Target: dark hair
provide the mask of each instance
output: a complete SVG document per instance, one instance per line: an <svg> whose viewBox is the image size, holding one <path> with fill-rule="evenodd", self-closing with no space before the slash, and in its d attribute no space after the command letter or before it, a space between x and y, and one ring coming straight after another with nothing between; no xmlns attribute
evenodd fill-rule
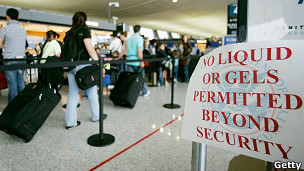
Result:
<svg viewBox="0 0 304 171"><path fill-rule="evenodd" d="M19 14L18 10L17 10L13 8L9 8L6 12L7 17L8 16L13 20L17 20L19 15Z"/></svg>
<svg viewBox="0 0 304 171"><path fill-rule="evenodd" d="M190 39L187 35L182 35L181 40L182 38L182 43L184 44L188 44L190 48L191 44ZM187 42L184 42L184 36L188 37L187 38Z"/></svg>
<svg viewBox="0 0 304 171"><path fill-rule="evenodd" d="M184 40L184 36L188 37L187 38L187 42L191 41L190 40L188 36L186 35L182 35L181 38L182 42L185 43Z"/></svg>
<svg viewBox="0 0 304 171"><path fill-rule="evenodd" d="M117 37L118 36L118 32L116 31L114 31L112 35L113 37Z"/></svg>
<svg viewBox="0 0 304 171"><path fill-rule="evenodd" d="M151 41L150 39L150 44L152 44L153 46L153 44L157 42L155 41L157 40L153 39Z"/></svg>
<svg viewBox="0 0 304 171"><path fill-rule="evenodd" d="M75 34L77 29L81 27L89 27L86 24L87 19L87 15L83 12L79 11L75 13L72 19L72 27L67 33L68 37L69 35L73 35Z"/></svg>
<svg viewBox="0 0 304 171"><path fill-rule="evenodd" d="M177 50L173 50L172 55L176 57L179 57L180 55L179 51Z"/></svg>
<svg viewBox="0 0 304 171"><path fill-rule="evenodd" d="M134 33L138 33L140 31L141 27L140 25L135 25L133 29L134 31Z"/></svg>
<svg viewBox="0 0 304 171"><path fill-rule="evenodd" d="M52 34L54 38L56 37L57 33L52 30L50 30L46 33L47 37L47 38L51 38Z"/></svg>
<svg viewBox="0 0 304 171"><path fill-rule="evenodd" d="M124 32L122 32L121 35L124 35L126 38L128 36L128 32L126 31Z"/></svg>

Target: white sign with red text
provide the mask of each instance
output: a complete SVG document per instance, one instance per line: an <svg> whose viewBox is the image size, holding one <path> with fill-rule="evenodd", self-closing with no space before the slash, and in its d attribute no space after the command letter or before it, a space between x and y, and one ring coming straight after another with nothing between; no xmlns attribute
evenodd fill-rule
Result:
<svg viewBox="0 0 304 171"><path fill-rule="evenodd" d="M284 161L292 160L298 162L304 162L304 112L303 108L304 92L304 40L287 40L281 41L259 42L229 45L218 48L202 57L196 67L191 77L187 91L182 132L182 138L193 141L213 146L238 153L273 162L277 160Z"/></svg>

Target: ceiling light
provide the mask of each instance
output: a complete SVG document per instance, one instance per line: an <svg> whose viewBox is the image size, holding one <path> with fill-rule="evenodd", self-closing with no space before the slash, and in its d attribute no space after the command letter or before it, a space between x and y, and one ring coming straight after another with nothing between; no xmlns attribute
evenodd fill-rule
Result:
<svg viewBox="0 0 304 171"><path fill-rule="evenodd" d="M86 21L86 24L90 26L93 26L98 27L99 25L99 23L98 22L90 21Z"/></svg>
<svg viewBox="0 0 304 171"><path fill-rule="evenodd" d="M119 2L109 2L109 6L115 5L115 7L119 7Z"/></svg>
<svg viewBox="0 0 304 171"><path fill-rule="evenodd" d="M177 0L173 0L174 3L178 1Z"/></svg>

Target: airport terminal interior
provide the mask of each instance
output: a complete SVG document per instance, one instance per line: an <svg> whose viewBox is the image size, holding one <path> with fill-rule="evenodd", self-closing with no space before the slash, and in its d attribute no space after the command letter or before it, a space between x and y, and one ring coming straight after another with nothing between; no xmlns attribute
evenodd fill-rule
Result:
<svg viewBox="0 0 304 171"><path fill-rule="evenodd" d="M63 80L57 83L56 87L47 87L61 96L60 100L51 111L45 121L35 135L29 142L17 136L8 134L1 124L8 106L15 101L8 102L10 86L3 86L3 71L10 68L1 62L0 69L0 130L0 171L36 171L41 170L58 171L69 170L77 171L87 170L120 171L168 171L224 171L249 170L270 171L273 167L268 167L271 163L253 156L244 155L232 149L224 149L215 145L207 145L207 149L203 149L202 144L182 138L184 113L189 82L203 78L193 77L196 68L202 56L219 47L245 41L250 35L242 35L246 29L240 27L246 19L238 13L254 3L250 0L101 0L51 0L47 1L39 0L0 0L0 25L3 30L7 25L7 10L13 8L19 11L19 25L26 31L27 59L33 59L23 66L23 81L26 86L33 84L41 84L42 77L48 77L48 74L42 76L44 64L40 64L39 60L43 55L45 46L49 40L48 33L53 34L58 43L66 42L67 32L71 29L73 15L78 11L83 11L87 16L86 24L90 30L91 44L97 55L104 63L103 71L97 77L89 76L92 82L100 75L104 78L94 85L98 100L95 104L101 105L103 120L93 121L88 93L92 92L80 90L73 100L78 101L77 108L77 121L82 122L75 125L67 125L66 109L71 89L66 74L61 73ZM144 63L145 67L143 80L148 92L141 92L141 86L135 94L135 101L132 107L125 107L113 103L114 92L122 81L120 77L127 67L118 60L131 60L128 55L132 56L127 42L134 37L139 24L142 41L143 59L148 59ZM116 38L120 41L119 50L111 45ZM94 146L88 138L94 135L98 145ZM137 80L133 79L134 84L124 85L128 90L138 82L138 75ZM0 29L0 42L6 43ZM0 55L2 59L6 55L5 46ZM60 44L61 56L65 47ZM299 30L299 35L304 35L303 29ZM17 104L11 108L23 108ZM154 60L157 58L167 58L167 60ZM114 136L116 140L109 138L108 134ZM135 59L139 59L137 50ZM203 98L202 92L197 97ZM179 60L172 60L173 56ZM31 110L36 110L32 105ZM189 53L184 52L190 49Z"/></svg>

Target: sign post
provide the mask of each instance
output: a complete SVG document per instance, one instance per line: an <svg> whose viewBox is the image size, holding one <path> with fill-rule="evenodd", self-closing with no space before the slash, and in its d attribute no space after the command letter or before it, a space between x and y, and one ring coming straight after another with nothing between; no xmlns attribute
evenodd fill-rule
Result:
<svg viewBox="0 0 304 171"><path fill-rule="evenodd" d="M207 145L205 144L194 142L192 142L192 156L191 167L191 171L206 171L206 167L207 153Z"/></svg>

